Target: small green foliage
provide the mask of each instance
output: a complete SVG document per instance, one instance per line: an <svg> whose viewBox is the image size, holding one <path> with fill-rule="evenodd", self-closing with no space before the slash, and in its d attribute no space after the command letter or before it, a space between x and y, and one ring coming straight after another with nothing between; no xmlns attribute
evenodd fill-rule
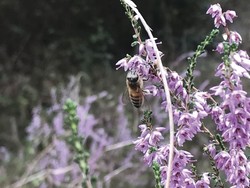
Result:
<svg viewBox="0 0 250 188"><path fill-rule="evenodd" d="M150 154L157 151L157 148L155 147L151 147L150 146L149 151Z"/></svg>
<svg viewBox="0 0 250 188"><path fill-rule="evenodd" d="M229 42L223 42L224 53L223 54L222 59L224 63L226 66L227 67L231 66L230 65L230 59L229 57L231 53L236 51L238 49L238 45L234 43L233 44L229 44Z"/></svg>
<svg viewBox="0 0 250 188"><path fill-rule="evenodd" d="M218 142L220 146L223 151L226 150L226 149L223 143L223 139L221 135L220 134L216 134L216 139Z"/></svg>
<svg viewBox="0 0 250 188"><path fill-rule="evenodd" d="M83 187L88 187L87 184L89 184L88 173L89 169L88 164L88 159L89 155L88 151L85 150L83 146L83 138L79 136L78 135L78 124L79 120L77 116L77 104L73 101L70 99L68 99L65 103L63 108L65 113L65 125L66 129L70 129L71 133L68 137L68 141L75 153L75 161L79 166L81 170L83 179L82 186Z"/></svg>
<svg viewBox="0 0 250 188"><path fill-rule="evenodd" d="M161 184L161 177L160 179L161 175L160 170L160 166L157 162L153 162L153 165L152 166L156 182L155 188L162 188L163 186Z"/></svg>
<svg viewBox="0 0 250 188"><path fill-rule="evenodd" d="M190 168L191 166L191 170L194 176L194 178L197 182L199 179L199 177L197 173L197 168L192 162Z"/></svg>
<svg viewBox="0 0 250 188"><path fill-rule="evenodd" d="M133 35L133 39L136 41L132 42L131 46L133 47L138 44L141 43L140 35L141 29L141 27L138 21L135 17L135 14L133 10L125 3L123 2L125 1L121 0L121 3L125 9L125 13L128 17L131 22L131 24L134 30L135 34Z"/></svg>
<svg viewBox="0 0 250 188"><path fill-rule="evenodd" d="M205 52L205 50L206 46L210 44L219 32L219 30L214 28L208 36L207 35L204 41L199 45L198 45L196 50L193 56L188 58L188 63L189 65L187 69L186 76L185 80L186 80L185 86L188 92L191 93L192 88L193 90L194 84L193 82L194 78L193 73L195 69L197 63L197 59L201 54Z"/></svg>
<svg viewBox="0 0 250 188"><path fill-rule="evenodd" d="M146 110L144 111L143 120L142 118L141 123L146 124L148 129L152 130L151 129L153 128L152 121L152 111L150 110Z"/></svg>

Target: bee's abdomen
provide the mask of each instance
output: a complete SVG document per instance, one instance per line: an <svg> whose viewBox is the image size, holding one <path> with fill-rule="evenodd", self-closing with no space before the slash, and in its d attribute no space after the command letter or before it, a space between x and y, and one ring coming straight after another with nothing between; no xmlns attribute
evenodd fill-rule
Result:
<svg viewBox="0 0 250 188"><path fill-rule="evenodd" d="M130 97L131 103L135 106L133 107L140 108L142 106L143 100L143 96L139 94L137 95L132 95L131 93Z"/></svg>

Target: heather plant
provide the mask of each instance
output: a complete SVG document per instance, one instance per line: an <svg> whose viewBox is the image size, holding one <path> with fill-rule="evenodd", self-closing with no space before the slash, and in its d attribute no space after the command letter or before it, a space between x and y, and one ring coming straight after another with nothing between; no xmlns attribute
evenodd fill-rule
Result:
<svg viewBox="0 0 250 188"><path fill-rule="evenodd" d="M143 80L145 87L142 89L148 104L142 107L140 116L130 116L135 113L126 109L129 108L107 91L100 92L95 94L91 92L83 97L79 92L83 90L79 81L81 77L71 77L70 83L62 89L51 89L51 96L52 105L46 108L39 105L33 108L33 115L32 120L26 130L28 148L17 158L25 163L17 168L21 173L12 175L0 167L1 176L0 181L11 175L12 179L3 186L12 188L23 187L68 187L98 187L137 187L176 188L183 187L192 188L215 187L229 187L236 188L250 187L249 179L250 165L248 157L250 100L243 84L243 79L249 79L250 60L247 52L239 49L242 39L238 31L232 31L229 26L237 16L235 11L231 10L223 11L219 4L211 5L207 12L214 20L214 27L187 60L186 74L179 73L163 65L162 58L165 54L157 49L162 43L152 35L152 31L135 5L131 0L121 0L122 4L134 30L132 45L138 52L133 55L127 55L116 63L118 69L135 72ZM199 63L199 59L206 51L208 46L214 42L215 38L221 41L213 51L221 56L221 61L217 66L214 75L218 78L219 83L206 90L201 90L195 81L195 72ZM200 136L207 138L202 150L198 150L199 156L204 155L207 159L197 157L197 153L193 150L186 146L191 143L199 145L193 141ZM4 147L0 147L1 164L6 165L15 157ZM141 33L144 28L149 38L143 38ZM207 163L210 168L199 167L200 163ZM151 170L147 170L149 166Z"/></svg>
<svg viewBox="0 0 250 188"><path fill-rule="evenodd" d="M114 103L114 99L112 95L105 91L80 98L81 85L78 77L71 77L71 80L67 86L51 90L51 97L52 105L44 109L39 105L33 108L33 117L27 129L27 150L23 151L24 158L19 158L19 164L22 160L21 173L12 174L12 179L9 179L10 182L5 182L4 187L9 187L13 188L22 187L69 187L67 188L76 187L111 187L115 185L121 187L129 181L128 185L136 186L144 186L150 184L151 180L145 181L140 180L140 177L144 178L146 167L140 167L139 159L136 151L132 149L132 143L135 138L134 128L128 124L129 120L126 112L124 104L118 100ZM14 156L5 149L7 148L1 148L1 158L2 162L7 164ZM163 114L159 113L159 121L155 121L160 124ZM3 171L3 178L9 176L8 172ZM110 111L113 112L111 116Z"/></svg>
<svg viewBox="0 0 250 188"><path fill-rule="evenodd" d="M185 78L181 76L176 72L163 65L161 59L163 53L157 49L157 45L160 44L152 34L151 30L133 2L130 0L121 0L122 4L135 32L133 36L134 40L131 45L137 48L138 53L134 55L128 55L116 63L118 69L122 68L126 71L133 71L147 83L146 87L142 88L145 95L150 95L161 99L161 103L160 107L166 111L166 116L168 115L169 123L158 127L147 121L143 121L139 126L141 134L135 142L135 149L143 153L143 161L153 169L157 188L162 187L224 187L228 185L232 187L250 187L249 181L250 165L246 152L249 144L249 98L246 91L243 89L242 78L250 78L248 71L250 70L250 60L247 52L239 49L239 46L242 41L240 34L236 31L231 31L228 23L232 23L237 16L235 11L231 10L223 11L219 4L215 4L210 6L206 13L212 16L215 28L211 32L197 48L192 57L188 58L188 64ZM206 46L212 43L214 38L220 33L222 33L222 42L218 43L215 51L221 55L221 62L215 71L215 76L220 78L221 82L216 86L211 87L208 91L202 91L197 88L194 83L194 73L198 58L205 50ZM184 149L184 144L188 141L192 141L197 134L209 135L209 141L204 148L204 154L207 154L210 160L211 170L200 173L197 173L195 165L197 161L191 152ZM209 129L206 119L213 119L213 129L217 129L217 133L213 134ZM147 33L149 38L144 40L141 36L141 31L143 27ZM167 135L165 132L169 134L169 142L166 144ZM153 110L150 116L156 116ZM149 113L145 110L144 115Z"/></svg>
<svg viewBox="0 0 250 188"><path fill-rule="evenodd" d="M69 143L70 143L74 150L74 153L76 153L75 160L81 170L83 180L82 187L92 187L91 180L91 179L88 174L89 169L88 168L88 158L89 154L87 150L82 146L84 138L78 135L78 124L79 120L77 116L77 104L73 101L69 99L65 102L64 108L63 106L66 115L65 116L65 122L69 128L67 129L70 129L71 133L68 138Z"/></svg>

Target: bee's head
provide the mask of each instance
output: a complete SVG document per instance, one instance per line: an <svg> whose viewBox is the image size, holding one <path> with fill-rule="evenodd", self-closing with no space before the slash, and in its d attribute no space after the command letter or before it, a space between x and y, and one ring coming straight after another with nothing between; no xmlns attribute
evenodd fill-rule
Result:
<svg viewBox="0 0 250 188"><path fill-rule="evenodd" d="M126 77L128 81L134 83L138 81L139 77L139 75L134 71L130 71L127 73L127 77Z"/></svg>

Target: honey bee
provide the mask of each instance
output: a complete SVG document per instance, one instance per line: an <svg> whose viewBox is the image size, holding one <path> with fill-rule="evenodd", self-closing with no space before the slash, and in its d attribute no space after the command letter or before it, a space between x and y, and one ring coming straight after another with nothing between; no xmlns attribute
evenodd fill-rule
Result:
<svg viewBox="0 0 250 188"><path fill-rule="evenodd" d="M143 89L143 79L134 71L129 71L127 74L126 81L127 89L129 96L131 102L134 107L139 108L141 107L144 101L144 97L142 87Z"/></svg>

